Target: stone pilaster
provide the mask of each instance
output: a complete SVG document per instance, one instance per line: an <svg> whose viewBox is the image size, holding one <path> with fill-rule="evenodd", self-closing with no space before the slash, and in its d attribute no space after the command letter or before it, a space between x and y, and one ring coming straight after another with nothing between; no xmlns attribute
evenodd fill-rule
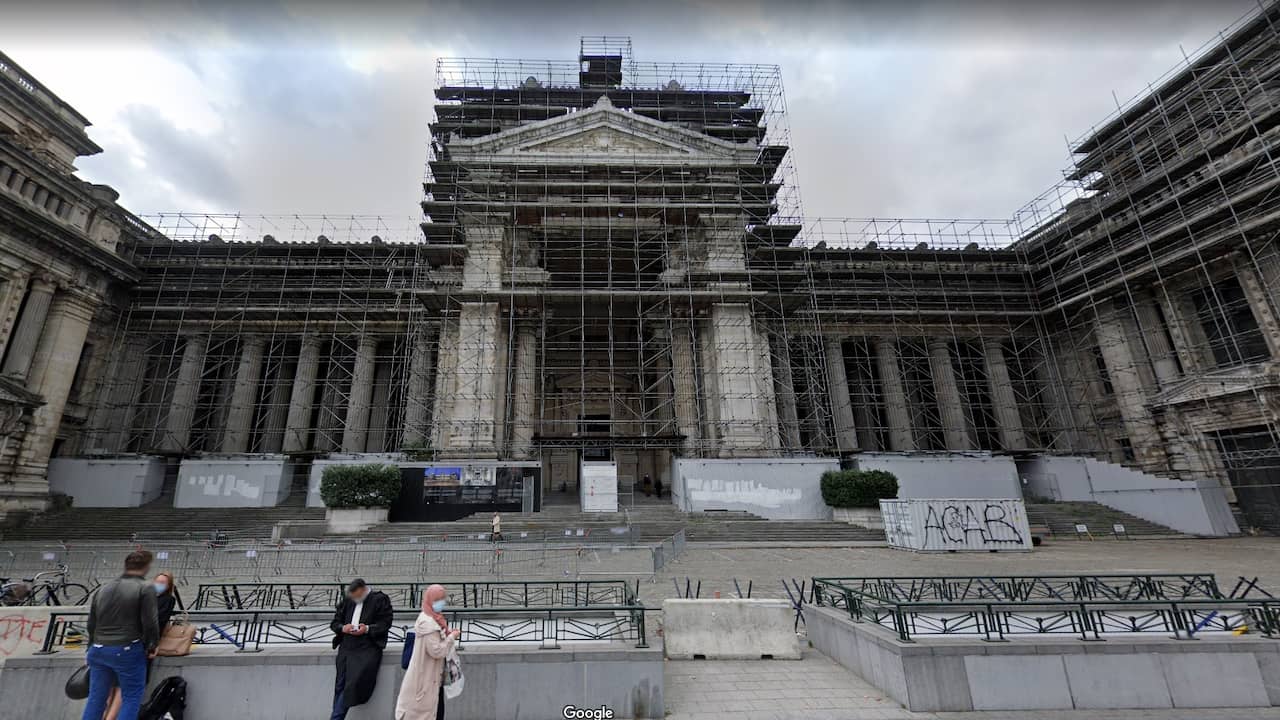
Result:
<svg viewBox="0 0 1280 720"><path fill-rule="evenodd" d="M321 344L320 338L313 334L308 334L302 337L300 352L295 371L291 390L284 437L282 445L283 452L291 454L305 452L309 446L311 423L315 399Z"/></svg>
<svg viewBox="0 0 1280 720"><path fill-rule="evenodd" d="M513 376L512 441L510 449L514 458L533 458L533 439L537 426L536 409L538 377L538 322L532 319L524 319L517 322L516 335L515 362Z"/></svg>
<svg viewBox="0 0 1280 720"><path fill-rule="evenodd" d="M252 430L253 417L256 409L259 385L262 369L265 341L263 337L251 334L243 339L232 388L221 449L225 453L244 453L248 451Z"/></svg>
<svg viewBox="0 0 1280 720"><path fill-rule="evenodd" d="M207 345L207 337L201 334L193 334L186 337L182 357L166 423L165 436L162 445L163 449L170 452L185 452L190 444L190 436L199 394Z"/></svg>
<svg viewBox="0 0 1280 720"><path fill-rule="evenodd" d="M344 453L362 453L366 451L375 371L377 337L365 333L360 339L357 347L353 366L341 447Z"/></svg>
<svg viewBox="0 0 1280 720"><path fill-rule="evenodd" d="M775 393L773 359L768 338L763 332L758 331L754 332L756 343L756 370L754 376L756 382L759 412L762 423L762 430L765 440L765 447L770 450L778 450L781 446L777 400Z"/></svg>
<svg viewBox="0 0 1280 720"><path fill-rule="evenodd" d="M25 305L10 340L3 366L3 374L10 377L21 379L27 378L56 290L55 282L46 277L37 277L31 281Z"/></svg>
<svg viewBox="0 0 1280 720"><path fill-rule="evenodd" d="M780 433L780 437L783 447L789 450L797 450L801 448L801 440L796 396L789 344L784 336L775 335L768 339L777 358L774 364L775 378L775 395L777 399Z"/></svg>
<svg viewBox="0 0 1280 720"><path fill-rule="evenodd" d="M1025 449L1027 445L1025 432L1021 419L1016 397L1001 342L997 339L987 338L982 343L993 411L1002 448L1007 451Z"/></svg>
<svg viewBox="0 0 1280 720"><path fill-rule="evenodd" d="M1131 346L1125 332L1121 309L1111 303L1099 308L1095 334L1114 392L1116 404L1122 418L1127 437L1133 448L1138 463L1147 468L1158 468L1165 463L1158 433L1152 416L1147 406L1140 376Z"/></svg>
<svg viewBox="0 0 1280 720"><path fill-rule="evenodd" d="M758 454L767 447L762 420L759 416L757 376L759 371L756 355L756 334L748 305L723 303L713 305L709 330L714 348L708 374L714 377L716 393L709 396L716 407L719 428L718 451L723 456L738 456Z"/></svg>
<svg viewBox="0 0 1280 720"><path fill-rule="evenodd" d="M968 425L951 358L951 353L948 341L940 338L929 340L928 345L931 371L936 398L939 409L945 446L947 450L958 451L973 450L975 446Z"/></svg>
<svg viewBox="0 0 1280 720"><path fill-rule="evenodd" d="M826 337L824 341L826 358L828 389L832 408L836 447L838 452L850 452L858 449L856 426L848 382L841 337Z"/></svg>
<svg viewBox="0 0 1280 720"><path fill-rule="evenodd" d="M671 359L673 386L673 401L678 432L685 437L682 444L685 456L693 456L700 438L699 429L697 383L695 368L694 327L688 318L675 318L672 322Z"/></svg>
<svg viewBox="0 0 1280 720"><path fill-rule="evenodd" d="M911 418L902 378L895 338L879 337L873 340L877 357L877 366L884 404L890 450L904 452L917 450L911 422Z"/></svg>
<svg viewBox="0 0 1280 720"><path fill-rule="evenodd" d="M428 438L429 426L430 379L432 347L435 341L434 333L431 328L424 327L419 329L412 346L406 392L404 422L401 443L402 447L409 448L422 446Z"/></svg>
<svg viewBox="0 0 1280 720"><path fill-rule="evenodd" d="M1172 347L1163 317L1154 299L1143 299L1134 306L1138 324L1152 367L1152 371L1159 386L1164 389L1181 378L1181 374L1177 356Z"/></svg>
<svg viewBox="0 0 1280 720"><path fill-rule="evenodd" d="M1195 312L1186 296L1175 289L1160 284L1154 291L1155 297L1165 318L1174 349L1185 373L1194 374L1211 368L1215 365L1208 350L1207 340L1195 316Z"/></svg>
<svg viewBox="0 0 1280 720"><path fill-rule="evenodd" d="M441 451L455 457L496 457L495 421L497 384L495 375L498 329L498 304L490 302L468 302L461 305L458 321L457 338L457 362L453 369L452 409L447 440L440 447Z"/></svg>
<svg viewBox="0 0 1280 720"><path fill-rule="evenodd" d="M442 323L438 344L434 402L432 420L432 444L437 449L445 447L449 441L456 383L456 370L458 359L458 318L445 318Z"/></svg>
<svg viewBox="0 0 1280 720"><path fill-rule="evenodd" d="M12 486L6 489L6 505L21 504L23 497L33 498L38 505L48 493L47 464L57 438L63 413L97 303L96 299L74 287L60 293L49 310L27 376L27 388L43 398L44 404L34 410L18 454Z"/></svg>

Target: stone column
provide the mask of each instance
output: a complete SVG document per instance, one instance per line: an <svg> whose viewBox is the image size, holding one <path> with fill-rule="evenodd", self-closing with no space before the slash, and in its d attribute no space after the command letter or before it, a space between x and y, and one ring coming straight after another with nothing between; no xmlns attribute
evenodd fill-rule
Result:
<svg viewBox="0 0 1280 720"><path fill-rule="evenodd" d="M536 426L536 406L538 375L537 363L538 347L538 324L536 320L527 319L518 321L516 332L514 382L512 441L511 451L515 458L533 458L533 439Z"/></svg>
<svg viewBox="0 0 1280 720"><path fill-rule="evenodd" d="M457 359L454 368L452 407L448 437L441 450L455 457L496 457L495 424L497 383L495 373L497 365L498 305L493 302L468 302L462 304L459 315L457 334Z"/></svg>
<svg viewBox="0 0 1280 720"><path fill-rule="evenodd" d="M879 337L874 339L879 377L881 384L890 446L890 450L907 452L917 450L899 364L896 342L893 338Z"/></svg>
<svg viewBox="0 0 1280 720"><path fill-rule="evenodd" d="M0 358L4 355L21 306L22 300L28 289L28 274L17 271L10 273L0 290Z"/></svg>
<svg viewBox="0 0 1280 720"><path fill-rule="evenodd" d="M942 425L945 446L947 450L958 451L973 450L975 446L969 430L963 404L951 359L950 347L946 339L936 338L928 341L931 372Z"/></svg>
<svg viewBox="0 0 1280 720"><path fill-rule="evenodd" d="M388 438L390 434L390 403L392 364L389 360L375 361L374 381L369 418L369 429L366 444L366 452L377 453L388 451Z"/></svg>
<svg viewBox="0 0 1280 720"><path fill-rule="evenodd" d="M369 334L365 334L360 337L355 356L341 446L343 451L349 453L362 453L366 451L375 369L377 338Z"/></svg>
<svg viewBox="0 0 1280 720"><path fill-rule="evenodd" d="M1124 312L1112 302L1099 308L1095 335L1114 391L1115 401L1119 410L1127 436L1134 450L1137 461L1144 466L1157 467L1163 464L1164 458L1159 437L1154 420L1147 406L1141 380L1120 313Z"/></svg>
<svg viewBox="0 0 1280 720"><path fill-rule="evenodd" d="M147 364L147 338L130 337L117 351L111 362L90 421L90 428L94 435L93 441L87 449L92 452L118 453L128 451L129 432L132 425L137 398L141 395L143 377Z"/></svg>
<svg viewBox="0 0 1280 720"><path fill-rule="evenodd" d="M756 369L754 375L757 387L759 412L766 446L769 450L778 450L781 446L777 400L774 385L773 359L767 335L757 330L754 334L756 341Z"/></svg>
<svg viewBox="0 0 1280 720"><path fill-rule="evenodd" d="M171 401L162 449L172 452L185 452L190 442L191 425L194 419L203 372L203 368L208 339L203 335L192 334L186 337L181 361Z"/></svg>
<svg viewBox="0 0 1280 720"><path fill-rule="evenodd" d="M797 450L801 448L801 441L797 405L789 343L785 337L776 335L770 338L770 342L777 355L775 366L775 395L777 399L781 441L786 449Z"/></svg>
<svg viewBox="0 0 1280 720"><path fill-rule="evenodd" d="M1280 358L1280 320L1271 304L1269 296L1253 264L1243 257L1237 257L1235 261L1235 270L1250 309L1263 335L1272 359Z"/></svg>
<svg viewBox="0 0 1280 720"><path fill-rule="evenodd" d="M291 389L285 432L282 448L285 453L300 453L308 450L312 415L316 392L316 384L321 344L320 338L313 334L308 334L302 337L300 352Z"/></svg>
<svg viewBox="0 0 1280 720"><path fill-rule="evenodd" d="M404 421L401 443L402 448L420 447L427 441L429 420L429 399L432 346L435 340L433 329L425 326L420 328L412 346L406 391Z"/></svg>
<svg viewBox="0 0 1280 720"><path fill-rule="evenodd" d="M263 434L261 444L262 452L276 454L282 452L284 436L289 410L292 374L290 364L278 357L274 362L275 372L268 371L268 377L263 381L269 383L265 399L266 406L263 413ZM273 349L272 354L280 351Z"/></svg>
<svg viewBox="0 0 1280 720"><path fill-rule="evenodd" d="M1181 374L1177 357L1170 342L1160 311L1154 300L1144 299L1135 305L1138 325L1143 338L1156 380L1161 388L1166 388L1179 379Z"/></svg>
<svg viewBox="0 0 1280 720"><path fill-rule="evenodd" d="M44 277L39 277L32 280L25 305L11 338L3 366L3 375L24 380L27 376L57 287L51 279Z"/></svg>
<svg viewBox="0 0 1280 720"><path fill-rule="evenodd" d="M1153 292L1167 323L1174 350L1186 374L1196 374L1214 366L1206 339L1187 298L1175 289L1160 285Z"/></svg>
<svg viewBox="0 0 1280 720"><path fill-rule="evenodd" d="M982 342L993 411L1002 447L1006 451L1026 449L1026 438L1002 345L998 339L986 338Z"/></svg>
<svg viewBox="0 0 1280 720"><path fill-rule="evenodd" d="M63 414L97 302L95 298L77 288L61 292L53 303L36 347L27 380L27 388L43 398L44 404L34 409L16 461L12 484L4 493L10 501L22 496L30 496L41 502L48 496L47 464L57 437Z"/></svg>
<svg viewBox="0 0 1280 720"><path fill-rule="evenodd" d="M675 318L672 322L671 357L673 384L673 401L678 432L684 436L682 447L686 457L694 455L700 437L697 406L697 384L695 374L694 330L691 321L686 318Z"/></svg>
<svg viewBox="0 0 1280 720"><path fill-rule="evenodd" d="M849 452L858 449L856 427L847 376L841 337L826 337L824 340L830 399L832 406L836 448L838 452Z"/></svg>
<svg viewBox="0 0 1280 720"><path fill-rule="evenodd" d="M221 451L225 453L243 453L248 452L254 414L256 409L259 383L262 369L265 340L262 336L250 335L243 338L240 356L235 375L227 416Z"/></svg>
<svg viewBox="0 0 1280 720"><path fill-rule="evenodd" d="M720 423L719 380L716 357L717 353L715 337L711 321L701 321L696 324L698 334L696 348L700 383L699 387L702 413L701 437L700 450L704 457L716 457L722 430Z"/></svg>

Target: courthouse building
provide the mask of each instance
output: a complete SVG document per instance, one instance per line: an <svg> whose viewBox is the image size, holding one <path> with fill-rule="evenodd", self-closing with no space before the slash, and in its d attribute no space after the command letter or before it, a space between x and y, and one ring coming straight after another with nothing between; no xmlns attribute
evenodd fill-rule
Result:
<svg viewBox="0 0 1280 720"><path fill-rule="evenodd" d="M75 179L71 162L99 150L84 134L85 119L0 54L0 314L3 497L9 508L40 507L48 497L47 460L144 458L172 479L185 462L277 462L299 478L315 463L341 457L397 457L434 462L518 462L539 468L543 493L577 486L582 461L612 461L624 488L646 475L672 483L680 460L731 460L741 465L821 458L860 464L895 458L932 463L1003 458L1035 494L1070 498L1053 458L1080 458L1161 490L1221 488L1251 525L1280 531L1280 416L1280 194L1279 9L1268 4L1077 142L1070 176L1008 220L806 220L801 213L778 66L637 62L626 38L584 38L573 61L440 60L420 232L400 233L376 218L164 216L141 222L115 205L113 191Z"/></svg>

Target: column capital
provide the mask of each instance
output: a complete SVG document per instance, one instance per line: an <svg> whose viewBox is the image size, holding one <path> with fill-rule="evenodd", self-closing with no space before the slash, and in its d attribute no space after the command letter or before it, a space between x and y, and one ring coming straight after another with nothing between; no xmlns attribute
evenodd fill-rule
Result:
<svg viewBox="0 0 1280 720"><path fill-rule="evenodd" d="M42 272L38 272L30 278L30 287L33 292L54 292L58 289L59 283L55 277L47 273Z"/></svg>
<svg viewBox="0 0 1280 720"><path fill-rule="evenodd" d="M929 337L927 340L927 346L929 350L942 349L950 351L950 342L948 338L934 337Z"/></svg>
<svg viewBox="0 0 1280 720"><path fill-rule="evenodd" d="M322 341L319 335L313 332L303 333L301 337L301 343L303 347L319 348L322 343Z"/></svg>

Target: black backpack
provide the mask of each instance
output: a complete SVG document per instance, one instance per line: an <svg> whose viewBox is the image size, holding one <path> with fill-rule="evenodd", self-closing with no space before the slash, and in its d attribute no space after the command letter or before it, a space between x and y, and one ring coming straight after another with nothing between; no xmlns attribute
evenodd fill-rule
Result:
<svg viewBox="0 0 1280 720"><path fill-rule="evenodd" d="M137 720L162 720L167 712L175 720L183 720L185 711L187 683L182 677L170 676L161 681L155 688L150 697L140 710Z"/></svg>

